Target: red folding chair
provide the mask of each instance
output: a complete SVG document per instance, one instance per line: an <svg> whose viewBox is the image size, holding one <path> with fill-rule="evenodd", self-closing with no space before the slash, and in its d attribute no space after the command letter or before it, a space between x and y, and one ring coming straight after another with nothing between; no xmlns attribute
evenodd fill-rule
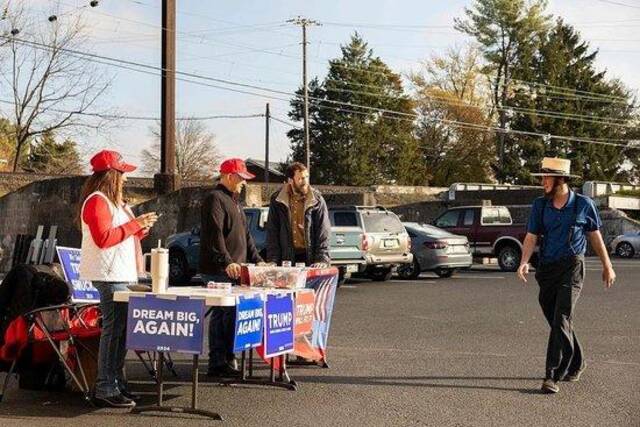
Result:
<svg viewBox="0 0 640 427"><path fill-rule="evenodd" d="M0 356L7 362L11 362L11 366L5 379L0 397L0 402L5 394L11 377L14 373L19 363L24 366L46 363L52 363L58 360L77 387L83 394L85 399L90 401L90 387L78 351L78 346L86 351L97 361L97 356L93 351L83 344L82 340L96 337L100 335L100 311L96 304L84 305L69 303L35 309L14 320L9 329L15 331L26 327L26 340L21 343L12 342L8 344L18 347L9 352L5 346L0 351ZM27 347L31 347L29 351L25 351ZM25 356L31 359L24 360Z"/></svg>

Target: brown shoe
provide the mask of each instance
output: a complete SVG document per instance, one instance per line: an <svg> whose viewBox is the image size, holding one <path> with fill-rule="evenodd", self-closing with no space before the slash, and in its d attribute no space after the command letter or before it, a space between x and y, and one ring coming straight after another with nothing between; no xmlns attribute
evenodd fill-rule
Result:
<svg viewBox="0 0 640 427"><path fill-rule="evenodd" d="M559 388L557 382L552 379L548 378L543 381L543 383L541 387L541 391L546 394L554 394L559 392Z"/></svg>
<svg viewBox="0 0 640 427"><path fill-rule="evenodd" d="M586 368L586 363L583 363L581 367L576 371L571 373L568 373L563 379L563 381L572 382L578 382L582 374Z"/></svg>

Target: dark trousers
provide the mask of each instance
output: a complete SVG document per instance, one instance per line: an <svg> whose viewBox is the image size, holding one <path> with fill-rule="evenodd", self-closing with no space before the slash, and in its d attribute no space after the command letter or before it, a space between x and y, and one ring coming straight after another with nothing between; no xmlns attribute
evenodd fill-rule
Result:
<svg viewBox="0 0 640 427"><path fill-rule="evenodd" d="M306 250L297 250L296 248L294 263L303 263L307 264L308 267L309 265L307 262L307 255Z"/></svg>
<svg viewBox="0 0 640 427"><path fill-rule="evenodd" d="M582 255L563 259L557 262L539 265L536 271L536 278L540 287L539 302L545 317L550 327L546 360L546 377L559 381L568 373L573 373L581 368L583 363L583 350L574 332L573 323L576 304L582 289L585 273L585 263Z"/></svg>
<svg viewBox="0 0 640 427"><path fill-rule="evenodd" d="M236 311L235 307L213 307L210 314L208 335L209 345L209 358L208 365L209 369L218 368L233 360L235 356L233 352L235 329ZM234 283L234 281L225 275L201 275L205 284L209 281Z"/></svg>

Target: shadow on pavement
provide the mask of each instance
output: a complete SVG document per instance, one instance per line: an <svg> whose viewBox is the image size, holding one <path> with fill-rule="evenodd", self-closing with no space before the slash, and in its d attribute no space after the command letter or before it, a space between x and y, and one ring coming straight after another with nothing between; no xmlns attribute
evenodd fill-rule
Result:
<svg viewBox="0 0 640 427"><path fill-rule="evenodd" d="M365 377L331 376L295 376L296 380L302 383L321 383L351 385L374 386L415 387L468 389L508 391L519 392L525 394L542 394L539 389L512 387L504 387L488 385L466 384L451 384L433 383L429 381L445 381L449 380L460 381L537 381L541 379L537 377L464 377L442 376L418 376L396 377Z"/></svg>
<svg viewBox="0 0 640 427"><path fill-rule="evenodd" d="M102 408L94 406L84 400L81 394L69 392L40 392L11 389L0 404L0 417L11 419L27 419L36 417L47 418L73 418L98 412L100 416L121 415L128 412L128 409L110 408ZM131 387L135 393L141 395L141 401L137 403L139 406L155 404L157 400L154 387L135 387ZM171 394L166 392L180 385L165 385L163 399L168 407L172 399L181 398L183 394ZM11 395L16 396L14 400Z"/></svg>

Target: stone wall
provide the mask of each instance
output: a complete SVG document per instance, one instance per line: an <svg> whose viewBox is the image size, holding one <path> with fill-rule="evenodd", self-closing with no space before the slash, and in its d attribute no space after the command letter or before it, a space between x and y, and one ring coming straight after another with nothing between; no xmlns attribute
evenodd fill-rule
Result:
<svg viewBox="0 0 640 427"><path fill-rule="evenodd" d="M0 271L7 271L10 266L11 258L15 240L18 234L26 234L35 235L38 225L58 225L57 239L60 246L78 246L80 242L80 230L74 225L75 211L84 177L69 177L46 180L33 183L17 191L0 198Z"/></svg>
<svg viewBox="0 0 640 427"><path fill-rule="evenodd" d="M455 199L448 201L453 205L461 206L462 205L475 205L479 204L481 200L491 200L493 205L524 205L531 204L534 199L542 195L542 188L538 189L525 189L503 190L462 191L455 191Z"/></svg>
<svg viewBox="0 0 640 427"><path fill-rule="evenodd" d="M71 175L57 176L41 174L21 173L0 172L0 197L17 190L30 184L33 182L57 178L71 177Z"/></svg>
<svg viewBox="0 0 640 427"><path fill-rule="evenodd" d="M79 247L81 237L80 232L75 223L77 205L82 185L87 176L71 176L67 177L56 177L33 182L15 191L0 197L0 271L6 271L10 266L15 240L18 234L35 235L38 225L45 225L45 232L48 236L48 227L54 225L58 226L57 236L59 245L66 246ZM125 196L131 205L136 205L150 199L155 198L152 179L140 178L129 178L125 186ZM9 175L11 185L15 185L29 181L24 175L28 175L32 178L32 174L1 174L0 178L5 179Z"/></svg>
<svg viewBox="0 0 640 427"><path fill-rule="evenodd" d="M24 185L38 174L0 174L0 188L22 187L0 198L0 271L6 271L10 263L15 239L18 234L35 234L38 225L58 225L58 244L79 247L80 243L80 233L74 222L80 190L85 176L53 177ZM531 201L540 194L538 190L468 191L458 191L454 201L446 200L446 188L380 186L360 187L318 186L329 205L379 205L387 207L398 214L404 221L430 223L449 206L479 205L484 200L491 200L493 205L506 205L510 207L515 223L525 223L528 217ZM137 213L155 211L164 214L144 244L146 249L156 245L158 239L164 240L172 234L189 230L200 223L200 209L203 197L214 185L193 185L187 182L185 189L157 198L153 188L153 178L129 178L125 188L126 195ZM603 211L605 241L608 242L617 235L629 230L640 230L640 224L618 211ZM241 199L245 206L262 206L268 204L269 196L281 186L272 184L268 187L258 183L252 183L246 187Z"/></svg>

